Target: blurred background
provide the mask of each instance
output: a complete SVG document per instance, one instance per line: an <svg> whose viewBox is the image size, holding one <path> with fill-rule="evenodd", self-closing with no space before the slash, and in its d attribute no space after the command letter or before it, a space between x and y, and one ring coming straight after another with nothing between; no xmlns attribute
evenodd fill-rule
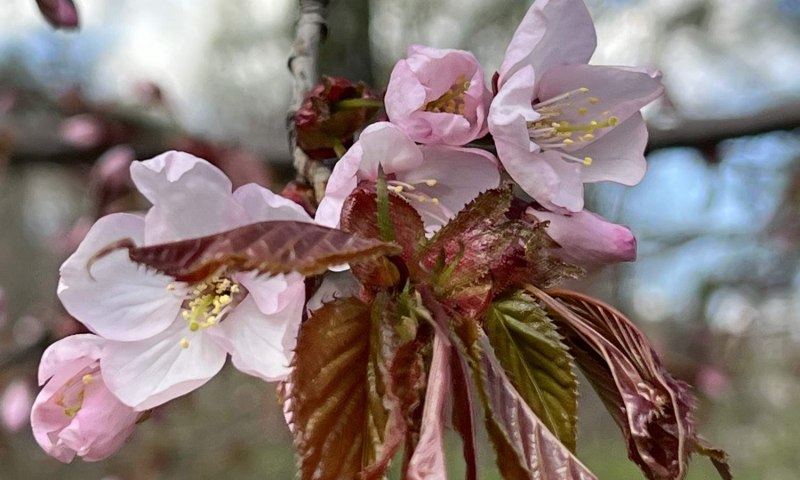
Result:
<svg viewBox="0 0 800 480"><path fill-rule="evenodd" d="M294 0L77 0L82 28L74 33L53 30L40 15L33 0L6 0L0 3L0 418L0 479L85 479L294 478L290 437L278 410L273 387L227 369L199 391L156 411L120 453L104 462L63 465L43 454L33 441L25 414L36 392L35 369L45 345L80 328L60 307L55 296L57 269L98 215L147 206L130 191L127 164L169 149L184 149L215 162L239 184L255 181L278 190L292 175L284 121L292 87L286 65L297 12ZM612 302L649 333L672 373L694 385L699 400L698 421L704 435L729 452L737 479L796 479L800 470L800 235L800 0L587 0L597 25L599 46L593 64L652 65L663 70L666 96L645 112L651 128L648 176L634 189L610 184L590 187L589 208L633 229L639 240L639 261L592 273L575 287ZM332 0L328 40L322 48L321 71L384 87L392 66L412 43L474 50L489 77L499 65L510 37L529 5L529 0ZM593 393L583 390L578 455L603 479L639 479L643 476L627 460L621 436ZM692 463L689 479L714 478L704 459ZM483 478L498 478L486 446ZM464 478L455 449L449 476Z"/></svg>

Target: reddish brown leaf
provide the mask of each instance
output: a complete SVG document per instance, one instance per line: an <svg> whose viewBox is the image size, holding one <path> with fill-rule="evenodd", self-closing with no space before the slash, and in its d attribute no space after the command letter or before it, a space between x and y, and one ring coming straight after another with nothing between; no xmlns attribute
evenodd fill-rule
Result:
<svg viewBox="0 0 800 480"><path fill-rule="evenodd" d="M423 366L414 339L404 342L395 325L398 314L396 303L385 294L378 294L371 306L352 298L337 299L318 308L302 326L299 333L293 371L288 382L288 402L302 479L348 479L377 480L383 477L391 459L401 446L406 433L406 420L419 402L419 395L424 386Z"/></svg>
<svg viewBox="0 0 800 480"><path fill-rule="evenodd" d="M462 440L462 451L466 466L466 480L477 480L477 455L474 414L475 408L473 394L470 385L468 367L462 356L452 354L451 359L452 385L453 390L452 399L452 421L454 429L458 432Z"/></svg>
<svg viewBox="0 0 800 480"><path fill-rule="evenodd" d="M338 230L307 223L292 221L267 221L248 225L224 232L203 237L149 246L137 247L130 238L118 241L102 249L91 259L87 267L90 271L93 262L115 250L124 248L128 249L131 260L173 277L178 281L196 282L225 269L243 271L253 270L267 274L277 274L295 271L307 276L323 273L329 266L345 263L355 263L383 255L399 253L400 248L395 244L365 238Z"/></svg>
<svg viewBox="0 0 800 480"><path fill-rule="evenodd" d="M546 293L534 287L527 289L543 302L554 317L558 320L579 365L595 388L625 436L630 457L651 480L671 480L684 478L689 455L694 451L711 457L723 479L730 479L730 472L724 452L705 446L696 433L693 415L693 398L687 384L675 379L665 370L647 338L634 324L615 309L593 298L568 290L551 290Z"/></svg>
<svg viewBox="0 0 800 480"><path fill-rule="evenodd" d="M395 235L395 241L403 248L399 256L405 262L392 262L385 258L376 258L353 266L352 270L362 284L377 287L389 287L402 283L409 274L417 276L416 271L406 272L414 266L408 263L424 238L424 227L421 217L414 208L399 196L388 193L390 217ZM363 184L347 197L343 206L341 217L341 230L366 238L379 239L380 235L377 222L378 214L375 184Z"/></svg>

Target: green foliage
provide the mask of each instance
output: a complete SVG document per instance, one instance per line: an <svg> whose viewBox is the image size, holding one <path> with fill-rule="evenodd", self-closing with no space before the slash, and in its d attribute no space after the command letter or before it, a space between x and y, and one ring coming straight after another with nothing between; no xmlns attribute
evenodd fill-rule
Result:
<svg viewBox="0 0 800 480"><path fill-rule="evenodd" d="M494 352L512 384L531 409L552 433L571 451L575 451L577 430L577 407L578 403L577 384L572 358L551 320L529 294L517 293L494 302L489 308L485 316L485 329Z"/></svg>

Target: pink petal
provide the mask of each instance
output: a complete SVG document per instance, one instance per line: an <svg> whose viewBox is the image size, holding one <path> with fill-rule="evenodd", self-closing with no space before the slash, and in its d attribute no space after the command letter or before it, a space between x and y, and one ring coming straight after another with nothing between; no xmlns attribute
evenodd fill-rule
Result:
<svg viewBox="0 0 800 480"><path fill-rule="evenodd" d="M110 392L104 383L102 377L97 377L86 387L82 407L67 427L60 431L58 436L61 444L73 450L86 461L98 461L106 458L119 450L135 429L137 420L141 414L122 403Z"/></svg>
<svg viewBox="0 0 800 480"><path fill-rule="evenodd" d="M573 212L579 211L583 208L584 200L583 196L584 192L582 177L581 176L584 165L573 161L564 160L558 152L552 151L546 151L535 155L536 157L550 166L558 177L559 182L558 187L548 202L542 204L547 208L551 210L561 210L566 209Z"/></svg>
<svg viewBox="0 0 800 480"><path fill-rule="evenodd" d="M166 290L171 278L147 270L130 261L125 251L114 252L94 263L91 269L91 277L87 267L88 261L102 248L119 239L130 238L140 245L143 239L144 221L141 217L130 214L112 214L98 220L88 233L76 252L65 261L60 270L61 276L58 288L58 295L67 311L94 332L112 340L134 340L149 337L162 331L169 326L179 310L183 299Z"/></svg>
<svg viewBox="0 0 800 480"><path fill-rule="evenodd" d="M588 62L596 47L596 35L592 20L583 0L537 0L528 11L514 34L510 43L499 71L500 76L499 84L501 88L512 74L527 65L533 66L538 79L552 66L570 64L584 64Z"/></svg>
<svg viewBox="0 0 800 480"><path fill-rule="evenodd" d="M640 182L646 171L647 165L644 155L648 137L647 127L640 113L635 113L625 121L611 130L608 134L572 154L580 158L588 156L593 159L593 164L581 168L581 178L584 183L601 181L612 181L628 185L635 185Z"/></svg>
<svg viewBox="0 0 800 480"><path fill-rule="evenodd" d="M312 222L312 220L302 207L296 203L269 190L255 183L251 183L238 188L233 194L234 201L241 206L247 217L248 223L285 220L307 222Z"/></svg>
<svg viewBox="0 0 800 480"><path fill-rule="evenodd" d="M602 217L586 210L566 215L529 209L526 214L539 221L550 221L547 232L562 248L553 251L566 261L577 265L589 267L626 261L633 261L636 257L636 240L632 232L625 226L609 222Z"/></svg>
<svg viewBox="0 0 800 480"><path fill-rule="evenodd" d="M450 346L443 341L441 335L434 335L433 351L422 419L422 428L419 440L411 458L405 477L410 480L447 480L444 455L444 432L445 404L449 394L450 376L449 360L450 356Z"/></svg>
<svg viewBox="0 0 800 480"><path fill-rule="evenodd" d="M50 345L42 355L39 366L38 375L39 384L43 385L49 379L59 373L66 373L70 377L76 372L81 370L101 357L104 343L103 338L90 334L78 334L66 337Z"/></svg>
<svg viewBox="0 0 800 480"><path fill-rule="evenodd" d="M515 73L498 92L490 107L488 120L489 130L492 134L499 150L503 146L509 145L527 152L537 151L538 147L530 141L528 123L539 119L540 115L533 110L531 103L533 98L535 86L535 78L533 69L528 66ZM501 153L500 160L505 166L506 161Z"/></svg>
<svg viewBox="0 0 800 480"><path fill-rule="evenodd" d="M335 228L339 226L341 212L345 199L358 185L358 172L363 154L361 143L356 142L335 165L326 186L325 194L315 214L315 222L324 226Z"/></svg>
<svg viewBox="0 0 800 480"><path fill-rule="evenodd" d="M491 95L486 87L483 72L477 59L469 52L461 50L438 49L416 45L409 48L409 57L398 62L391 75L387 88L385 103L387 114L393 124L398 126L414 141L427 144L463 145L486 134L485 116ZM431 112L425 110L428 103L438 99L452 89L460 81L469 81L469 87L461 96L464 109L463 113Z"/></svg>
<svg viewBox="0 0 800 480"><path fill-rule="evenodd" d="M293 281L283 295L287 297L281 310L269 315L264 314L258 307L251 296L246 297L220 324L209 331L230 352L234 366L244 373L261 378L266 381L275 381L284 379L289 374L289 366L296 343L296 338L302 317L302 312L305 301L305 289L303 281Z"/></svg>
<svg viewBox="0 0 800 480"><path fill-rule="evenodd" d="M358 141L363 151L358 173L358 180L377 180L378 166L380 164L386 174L390 174L413 169L420 165L423 160L418 146L398 127L387 122L378 122L367 127L361 134Z"/></svg>
<svg viewBox="0 0 800 480"><path fill-rule="evenodd" d="M324 226L335 227L339 225L340 216L344 201L362 180L375 181L378 175L378 166L382 166L386 175L415 168L422 163L422 155L417 145L397 127L387 122L377 122L364 130L358 140L336 164L327 183L325 195L316 212L315 221Z"/></svg>
<svg viewBox="0 0 800 480"><path fill-rule="evenodd" d="M234 280L245 287L255 302L261 312L265 314L273 314L284 308L290 301L291 296L286 293L289 290L293 291L295 283L304 283L303 277L296 273L273 275L275 276L261 275L254 272L245 272L236 274Z"/></svg>
<svg viewBox="0 0 800 480"><path fill-rule="evenodd" d="M426 227L442 226L481 192L498 187L500 183L500 175L496 158L483 150L431 145L422 147L424 162L414 169L397 174L397 179L414 185L416 189L406 196L410 202L421 214ZM422 201L414 199L419 195L438 199L438 206L429 200ZM435 185L429 186L424 182L435 179Z"/></svg>
<svg viewBox="0 0 800 480"><path fill-rule="evenodd" d="M247 223L247 219L241 207L233 201L231 194L231 183L224 173L206 161L184 152L170 151L147 161L134 163L131 167L131 176L138 189L153 205L146 217L145 242L147 245L203 236L234 228Z"/></svg>
<svg viewBox="0 0 800 480"><path fill-rule="evenodd" d="M545 100L582 88L589 88L585 96L597 98L597 103L584 102L579 105L586 109L586 114L580 114L578 104L573 108L562 108L558 121L567 121L573 125L586 124L593 120L600 122L612 116L617 118L618 122L623 122L663 93L663 86L658 78L654 78L651 74L639 70L613 67L588 65L569 65L551 68L543 75L537 89L538 100ZM595 142L614 128L604 128L593 131ZM576 142L572 148L564 148L568 151L580 149L580 142ZM582 98L576 97L576 103Z"/></svg>
<svg viewBox="0 0 800 480"><path fill-rule="evenodd" d="M226 352L202 329L195 332L190 331L186 321L176 315L173 326L159 335L143 340L132 342L108 342L104 356L101 360L101 368L107 386L121 401L139 411L147 410L199 388L219 372L225 362ZM189 346L185 349L181 344L185 338Z"/></svg>

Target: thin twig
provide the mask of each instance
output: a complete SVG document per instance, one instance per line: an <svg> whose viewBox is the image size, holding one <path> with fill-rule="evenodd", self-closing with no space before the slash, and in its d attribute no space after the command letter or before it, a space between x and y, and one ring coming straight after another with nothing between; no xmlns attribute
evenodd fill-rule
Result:
<svg viewBox="0 0 800 480"><path fill-rule="evenodd" d="M320 162L309 158L297 145L294 124L294 114L298 110L307 94L319 80L319 75L317 70L319 45L326 35L327 31L326 19L329 0L299 0L300 12L297 24L295 40L288 63L289 69L293 76L293 95L287 118L290 148L294 158L294 166L299 180L313 186L317 202L322 198L327 180L331 171Z"/></svg>

